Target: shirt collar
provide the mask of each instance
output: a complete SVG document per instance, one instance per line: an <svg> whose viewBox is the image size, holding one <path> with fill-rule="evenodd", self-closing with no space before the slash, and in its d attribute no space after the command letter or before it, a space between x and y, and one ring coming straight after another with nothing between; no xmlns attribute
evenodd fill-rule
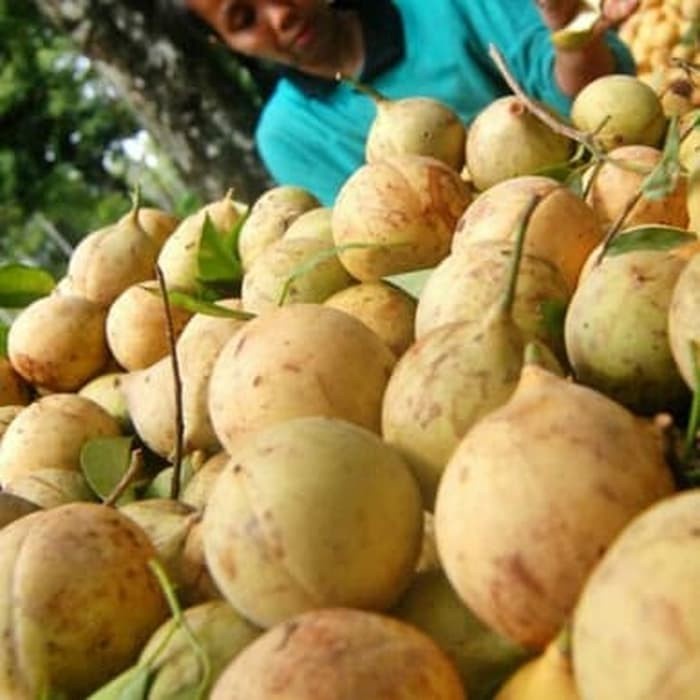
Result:
<svg viewBox="0 0 700 700"><path fill-rule="evenodd" d="M360 82L368 82L403 58L405 50L403 27L399 11L391 0L336 0L333 5L338 9L353 9L358 13L363 34L365 53L365 60L360 76ZM282 67L278 70L282 76L290 81L307 96L322 97L331 94L337 87L337 81L309 75L288 67Z"/></svg>

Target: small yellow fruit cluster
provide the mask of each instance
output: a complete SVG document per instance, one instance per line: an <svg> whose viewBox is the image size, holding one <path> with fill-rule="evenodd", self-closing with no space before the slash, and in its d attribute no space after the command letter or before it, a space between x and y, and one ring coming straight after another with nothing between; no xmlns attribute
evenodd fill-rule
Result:
<svg viewBox="0 0 700 700"><path fill-rule="evenodd" d="M687 77L684 69L674 64L674 58L700 65L700 0L642 0L639 10L620 27L620 36L629 46L637 63L639 77L650 84L660 94L673 81ZM692 77L693 89L691 100L694 106L700 105L700 73Z"/></svg>

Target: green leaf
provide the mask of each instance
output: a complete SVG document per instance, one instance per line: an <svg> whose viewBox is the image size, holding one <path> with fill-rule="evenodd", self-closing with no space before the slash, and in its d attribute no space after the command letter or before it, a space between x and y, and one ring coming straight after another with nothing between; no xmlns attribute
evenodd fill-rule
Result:
<svg viewBox="0 0 700 700"><path fill-rule="evenodd" d="M384 281L402 290L416 299L419 298L434 268L429 268L389 276L382 279Z"/></svg>
<svg viewBox="0 0 700 700"><path fill-rule="evenodd" d="M667 226L644 225L636 227L622 232L612 240L606 252L606 256L616 256L635 251L655 250L657 251L670 250L681 245L697 241L697 236L683 229Z"/></svg>
<svg viewBox="0 0 700 700"><path fill-rule="evenodd" d="M211 316L226 318L231 318L245 321L255 318L255 314L241 310L228 308L220 305L186 293L177 291L168 291L168 300L174 305L185 309L194 313L200 313Z"/></svg>
<svg viewBox="0 0 700 700"><path fill-rule="evenodd" d="M693 397L689 419L686 433L684 455L685 460L689 460L695 447L700 421L700 348L697 343L691 340L688 344L688 352L690 356L691 364L693 375Z"/></svg>
<svg viewBox="0 0 700 700"><path fill-rule="evenodd" d="M135 669L136 670L126 686L123 687L118 696L118 700L147 700L149 688L152 678L152 670L144 666L140 666Z"/></svg>
<svg viewBox="0 0 700 700"><path fill-rule="evenodd" d="M199 246L197 263L198 267L197 278L200 283L206 284L239 283L243 276L242 264L238 256L237 247L238 238L245 217L241 217L229 232L223 234L219 232L207 214L204 222Z"/></svg>
<svg viewBox="0 0 700 700"><path fill-rule="evenodd" d="M568 306L567 302L561 299L547 299L540 303L539 308L541 319L541 324L548 336L554 339L559 339L564 337L564 327L566 314Z"/></svg>
<svg viewBox="0 0 700 700"><path fill-rule="evenodd" d="M154 671L146 665L137 665L128 669L89 696L87 700L147 700L149 689L153 679Z"/></svg>
<svg viewBox="0 0 700 700"><path fill-rule="evenodd" d="M49 272L40 268L17 264L11 264L0 267L0 308L22 308L36 300L49 294L55 286L55 281Z"/></svg>
<svg viewBox="0 0 700 700"><path fill-rule="evenodd" d="M97 496L104 500L112 493L125 474L129 467L131 458L132 437L118 436L120 437L101 437L90 439L83 445L80 455L80 463L82 472L90 486ZM134 488L129 488L118 501L119 506L134 499Z"/></svg>
<svg viewBox="0 0 700 700"><path fill-rule="evenodd" d="M0 357L7 357L7 340L9 331L9 327L5 324L0 323Z"/></svg>
<svg viewBox="0 0 700 700"><path fill-rule="evenodd" d="M673 117L670 122L663 151L662 158L641 184L641 188L644 197L649 200L659 200L668 196L675 190L681 171L679 153L681 141L678 117Z"/></svg>
<svg viewBox="0 0 700 700"><path fill-rule="evenodd" d="M65 692L61 691L49 687L41 691L40 700L68 700L68 696Z"/></svg>
<svg viewBox="0 0 700 700"><path fill-rule="evenodd" d="M151 481L146 488L143 495L144 499L153 499L170 498L174 469L172 465L161 470ZM192 477L194 473L190 456L188 454L182 461L182 466L180 478L180 486L182 490L185 487Z"/></svg>
<svg viewBox="0 0 700 700"><path fill-rule="evenodd" d="M563 162L544 167L535 171L533 175L541 176L550 178L562 183L566 183L574 171L568 162Z"/></svg>

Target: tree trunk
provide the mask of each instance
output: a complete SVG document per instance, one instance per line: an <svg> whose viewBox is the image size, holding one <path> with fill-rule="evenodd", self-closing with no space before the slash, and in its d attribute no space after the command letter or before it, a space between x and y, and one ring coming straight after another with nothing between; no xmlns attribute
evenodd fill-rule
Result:
<svg viewBox="0 0 700 700"><path fill-rule="evenodd" d="M175 163L185 184L207 201L219 198L230 188L234 188L236 199L251 202L272 184L255 151L253 140L253 131L258 111L251 96L217 55L217 48L202 42L186 41L172 32L168 32L156 21L153 0L35 0L38 7L59 29L70 36L132 108L137 119Z"/></svg>

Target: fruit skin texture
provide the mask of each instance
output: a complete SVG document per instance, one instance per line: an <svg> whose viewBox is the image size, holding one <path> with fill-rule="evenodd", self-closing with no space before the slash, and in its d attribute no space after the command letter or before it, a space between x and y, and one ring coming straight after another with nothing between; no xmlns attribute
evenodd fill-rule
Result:
<svg viewBox="0 0 700 700"><path fill-rule="evenodd" d="M320 202L310 193L303 188L292 186L278 186L265 191L254 203L241 229L238 243L240 256L244 270L249 270L255 259L270 244L282 238L293 223L304 214L320 207Z"/></svg>
<svg viewBox="0 0 700 700"><path fill-rule="evenodd" d="M336 608L310 612L278 625L252 643L231 663L220 677L211 695L211 700L376 700L467 700L456 673L449 661L431 639L411 626L381 615L354 610Z"/></svg>
<svg viewBox="0 0 700 700"><path fill-rule="evenodd" d="M400 359L387 385L382 406L382 434L385 440L399 451L409 463L420 484L426 508L432 511L439 482L448 461L464 435L478 420L506 402L517 386L523 364L524 346L522 335L509 316L491 310L481 322L460 322L441 326L424 335ZM556 360L548 358L553 366L557 365Z"/></svg>
<svg viewBox="0 0 700 700"><path fill-rule="evenodd" d="M419 297L415 321L416 336L419 338L438 326L461 321L475 322L483 317L485 309L490 308L503 294L512 257L512 246L500 241L484 241L455 252L443 260L430 275ZM562 338L553 335L544 323L543 306L550 302L565 308L572 294L560 271L549 261L526 254L521 259L513 309L513 319L527 339L538 339L563 360L565 356Z"/></svg>
<svg viewBox="0 0 700 700"><path fill-rule="evenodd" d="M512 244L519 224L534 195L543 196L529 222L525 246L525 253L547 260L558 268L569 288L574 290L581 269L589 254L602 239L603 233L592 209L578 196L555 180L539 176L522 176L499 183L478 197L462 216L457 224L452 242L452 253L464 251L469 255L469 247L474 243L485 241L498 241Z"/></svg>
<svg viewBox="0 0 700 700"><path fill-rule="evenodd" d="M675 490L671 473L663 458L662 441L653 426L597 392L559 378L534 365L525 366L519 386L507 404L486 416L469 431L449 461L438 490L435 518L438 551L447 575L462 600L489 626L520 645L542 650L557 634L573 609L589 572L618 533L637 513Z"/></svg>
<svg viewBox="0 0 700 700"><path fill-rule="evenodd" d="M478 114L470 126L467 137L466 150L466 164L476 188L483 191L502 181L519 176L529 175L549 166L564 163L569 159L573 143L567 138L553 131L529 111L520 99L514 96L505 96L493 101Z"/></svg>
<svg viewBox="0 0 700 700"><path fill-rule="evenodd" d="M391 615L414 626L431 637L453 661L459 673L470 700L492 700L495 688L529 656L526 652L483 625L462 602L451 587L443 571L437 570L418 574L396 607L392 608Z"/></svg>
<svg viewBox="0 0 700 700"><path fill-rule="evenodd" d="M284 304L301 303L320 303L336 292L349 286L353 281L335 254L328 254L332 246L318 239L306 238L283 238L270 244L257 256L243 278L241 297L244 309L253 313L260 314L278 307L284 294Z"/></svg>
<svg viewBox="0 0 700 700"><path fill-rule="evenodd" d="M60 469L78 472L81 447L87 440L96 437L118 436L121 430L117 421L93 401L74 394L51 394L37 400L22 410L9 425L0 444L0 483L4 488L12 480L42 469Z"/></svg>
<svg viewBox="0 0 700 700"><path fill-rule="evenodd" d="M0 406L25 405L29 402L30 398L29 393L29 388L21 377L15 370L7 357L0 357Z"/></svg>
<svg viewBox="0 0 700 700"><path fill-rule="evenodd" d="M688 387L694 389L696 385L690 343L695 343L695 357L700 359L700 255L695 255L687 264L679 276L672 293L668 316L668 332L671 351L676 365Z"/></svg>
<svg viewBox="0 0 700 700"><path fill-rule="evenodd" d="M339 247L351 244L363 244L369 247L340 250L339 256L343 264L353 277L362 281L376 281L387 275L433 266L447 255L456 222L469 203L470 195L466 185L457 173L440 161L426 156L406 155L396 156L358 168L340 190L333 209L332 226L335 245Z"/></svg>
<svg viewBox="0 0 700 700"><path fill-rule="evenodd" d="M648 175L623 168L612 162L605 162L594 176L587 200L595 212L602 227L606 229L615 222ZM688 213L686 203L687 182L685 177L680 177L675 188L667 197L652 200L642 197L625 217L624 229L643 224L665 225L686 228L688 224ZM657 165L662 155L660 150L645 145L628 145L613 149L609 155L616 160L651 169Z"/></svg>
<svg viewBox="0 0 700 700"><path fill-rule="evenodd" d="M357 284L340 291L325 300L324 305L344 312L359 319L378 335L395 355L399 358L414 341L414 322L417 305L415 299L401 289L382 281Z"/></svg>
<svg viewBox="0 0 700 700"><path fill-rule="evenodd" d="M367 163L373 163L392 156L412 154L436 158L459 173L464 164L465 152L466 129L455 112L437 100L423 97L410 97L397 100L378 100L377 105L377 114L368 133L365 150Z"/></svg>
<svg viewBox="0 0 700 700"><path fill-rule="evenodd" d="M108 344L113 356L122 367L129 371L144 369L169 354L168 328L163 299L158 292L160 283L153 281L147 281L130 287L120 294L110 307L106 318L106 334ZM172 304L170 309L175 337L179 336L192 314L182 308Z"/></svg>
<svg viewBox="0 0 700 700"><path fill-rule="evenodd" d="M333 248L333 238L331 225L332 217L332 207L317 207L304 212L295 219L284 232L283 238L288 240L299 238L312 238L324 242L328 248Z"/></svg>
<svg viewBox="0 0 700 700"><path fill-rule="evenodd" d="M579 700L579 695L576 688L571 659L567 653L560 647L561 642L556 638L540 656L532 660L520 668L507 682L495 696L494 700Z"/></svg>
<svg viewBox="0 0 700 700"><path fill-rule="evenodd" d="M606 256L601 263L590 268L582 279L572 298L565 321L565 339L568 356L578 381L594 388L638 413L650 415L660 411L679 411L688 403L689 395L672 356L667 327L673 289L686 263L683 259L665 251L637 250L618 255Z"/></svg>
<svg viewBox="0 0 700 700"><path fill-rule="evenodd" d="M393 604L409 583L420 552L423 530L423 514L418 487L407 465L397 453L368 430L337 419L310 416L279 423L256 433L230 452L231 459L218 478L205 510L203 524L205 555L211 573L222 594L239 612L259 626L269 627L306 610L337 605L382 610Z"/></svg>
<svg viewBox="0 0 700 700"><path fill-rule="evenodd" d="M0 697L21 700L34 700L49 688L66 693L69 698L85 698L87 694L131 664L150 635L167 616L167 607L157 582L146 563L156 555L145 533L114 509L92 504L71 504L28 515L2 529L0 533L0 631Z"/></svg>
<svg viewBox="0 0 700 700"><path fill-rule="evenodd" d="M697 593L697 582L700 576L700 561L697 555L700 526L700 492L693 490L664 500L642 513L625 528L593 572L582 594L573 618L573 643L575 676L582 700L636 700L640 698L659 700L695 700L700 680L700 662L697 651L700 640L700 600Z"/></svg>
<svg viewBox="0 0 700 700"><path fill-rule="evenodd" d="M271 424L300 416L319 415L342 418L379 433L381 424L381 400L396 359L374 332L357 319L341 311L316 304L295 304L280 308L249 321L241 331L225 345L215 363L209 386L209 411L216 435L229 452L237 438Z"/></svg>
<svg viewBox="0 0 700 700"><path fill-rule="evenodd" d="M134 208L116 223L94 232L83 238L73 253L69 262L68 273L72 290L76 293L103 307L107 307L126 289L133 284L153 278L154 274L154 266L158 257L158 244L144 230L139 224L137 210Z"/></svg>
<svg viewBox="0 0 700 700"><path fill-rule="evenodd" d="M591 82L578 93L571 107L571 119L574 126L583 131L596 133L597 142L607 151L619 146L631 144L658 146L663 137L667 123L660 100L652 88L640 80L632 76L614 74L601 77ZM607 122L600 126L607 117Z"/></svg>
<svg viewBox="0 0 700 700"><path fill-rule="evenodd" d="M89 300L76 296L51 295L37 300L24 309L11 325L8 338L8 356L13 367L27 382L58 392L73 391L78 389L101 370L108 360L108 351L105 333L105 310Z"/></svg>

